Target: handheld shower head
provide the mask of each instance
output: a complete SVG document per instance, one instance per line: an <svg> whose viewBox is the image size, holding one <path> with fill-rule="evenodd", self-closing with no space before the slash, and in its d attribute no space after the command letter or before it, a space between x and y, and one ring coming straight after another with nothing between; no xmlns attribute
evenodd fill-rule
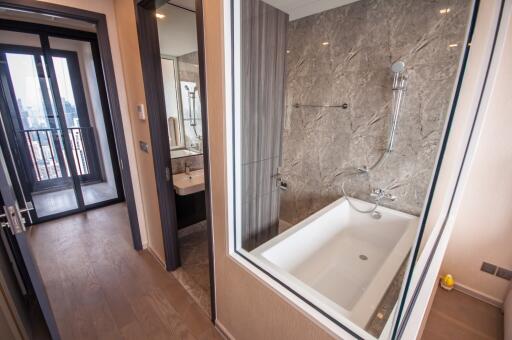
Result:
<svg viewBox="0 0 512 340"><path fill-rule="evenodd" d="M403 61L399 60L398 60L391 65L391 69L393 73L401 73L405 71L405 64Z"/></svg>
<svg viewBox="0 0 512 340"><path fill-rule="evenodd" d="M404 93L406 89L407 77L405 73L405 63L400 60L395 62L391 66L391 70L393 73L393 82L392 87L393 93L392 114L392 118L390 131L388 140L387 153L392 152L394 148L395 136L398 124L399 115Z"/></svg>

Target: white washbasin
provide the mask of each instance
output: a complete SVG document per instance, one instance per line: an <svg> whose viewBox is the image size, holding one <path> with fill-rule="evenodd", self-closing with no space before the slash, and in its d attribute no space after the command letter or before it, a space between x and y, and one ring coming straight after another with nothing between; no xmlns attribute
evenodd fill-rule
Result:
<svg viewBox="0 0 512 340"><path fill-rule="evenodd" d="M175 150L171 150L171 157L172 159L177 158L199 155L199 152L187 149L179 149Z"/></svg>
<svg viewBox="0 0 512 340"><path fill-rule="evenodd" d="M204 173L203 168L199 170L191 171L189 174L181 173L173 175L173 179L174 189L177 195L183 196L188 195L202 191L204 191L205 187L204 180Z"/></svg>

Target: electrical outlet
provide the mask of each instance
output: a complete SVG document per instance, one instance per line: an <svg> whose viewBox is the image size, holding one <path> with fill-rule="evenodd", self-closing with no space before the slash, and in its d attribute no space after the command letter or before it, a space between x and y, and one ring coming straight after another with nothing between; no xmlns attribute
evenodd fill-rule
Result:
<svg viewBox="0 0 512 340"><path fill-rule="evenodd" d="M498 267L496 265L485 262L483 262L480 270L487 273L494 275L495 274Z"/></svg>
<svg viewBox="0 0 512 340"><path fill-rule="evenodd" d="M512 280L512 270L504 269L506 268L499 267L496 273L496 276L506 280Z"/></svg>

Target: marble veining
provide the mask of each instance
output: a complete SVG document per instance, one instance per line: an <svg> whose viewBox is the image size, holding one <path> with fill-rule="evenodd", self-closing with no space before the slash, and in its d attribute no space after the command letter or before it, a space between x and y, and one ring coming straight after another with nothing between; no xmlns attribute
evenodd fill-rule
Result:
<svg viewBox="0 0 512 340"><path fill-rule="evenodd" d="M291 223L297 222L342 196L341 185L345 180L347 195L369 201L371 188L382 188L397 196L396 202L383 203L388 207L416 215L420 214L432 174L459 67L471 5L470 0L413 1L407 0L364 0L290 22L288 28L286 88L287 92L283 138L283 157L281 171L289 189L281 194L280 218ZM408 85L400 116L394 151L383 166L368 175L351 176L352 168L373 164L382 153L386 145L391 116L392 86L391 64L399 58L407 64ZM349 108L295 108L292 104L340 104L349 103ZM439 13L443 8L451 8L447 14Z"/></svg>
<svg viewBox="0 0 512 340"><path fill-rule="evenodd" d="M172 171L172 175L182 173L186 171L186 165L190 166L190 171L199 170L204 168L204 158L202 154L198 155L174 158L171 159Z"/></svg>
<svg viewBox="0 0 512 340"><path fill-rule="evenodd" d="M181 102L184 122L185 136L185 143L187 147L194 149L202 153L202 121L201 117L200 88L199 57L197 50L190 53L177 57L181 97ZM183 82L193 83L196 89L195 112L191 106L191 100L185 90ZM192 120L196 125L192 126ZM193 120L192 115L196 117Z"/></svg>

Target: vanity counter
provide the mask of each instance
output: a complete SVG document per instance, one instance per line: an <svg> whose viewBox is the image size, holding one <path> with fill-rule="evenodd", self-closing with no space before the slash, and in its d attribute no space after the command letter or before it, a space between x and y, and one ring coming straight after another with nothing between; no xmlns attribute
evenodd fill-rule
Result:
<svg viewBox="0 0 512 340"><path fill-rule="evenodd" d="M184 196L200 192L205 190L204 177L204 173L203 168L199 170L191 171L189 174L181 173L173 175L174 188L177 195Z"/></svg>

